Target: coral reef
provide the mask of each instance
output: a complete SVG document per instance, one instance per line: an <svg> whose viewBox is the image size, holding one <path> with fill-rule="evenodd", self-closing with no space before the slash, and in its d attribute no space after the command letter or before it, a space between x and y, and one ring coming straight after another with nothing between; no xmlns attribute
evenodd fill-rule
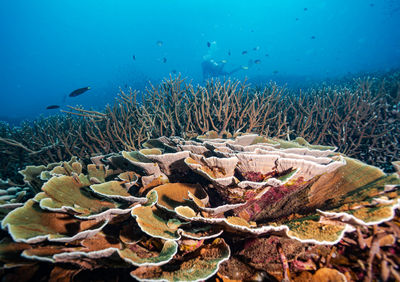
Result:
<svg viewBox="0 0 400 282"><path fill-rule="evenodd" d="M35 195L35 191L30 186L26 185L21 185L11 182L13 181L7 180L7 181L0 179L0 221L12 210L18 207L23 206L24 202L31 198Z"/></svg>
<svg viewBox="0 0 400 282"><path fill-rule="evenodd" d="M368 278L397 279L398 262L395 257L400 233L395 213L400 203L400 179L398 173L387 174L378 168L336 152L334 147L308 144L302 137L291 141L252 134L237 134L223 138L216 132L207 132L191 140L175 137L150 139L140 145L145 149L95 156L88 164L75 157L68 161L37 167L26 168L23 172L26 182L40 192L22 206L10 211L1 222L4 232L0 247L0 259L4 265L1 272L5 279L12 280L25 269L30 269L19 281L46 277L52 280L64 278L79 281L107 273L107 280L131 279L181 281L215 279L257 280L266 279L315 279L326 277L340 281ZM350 255L344 246L358 244L361 254L367 261L361 272L349 262L343 262ZM381 258L379 273L375 268L374 257Z"/></svg>
<svg viewBox="0 0 400 282"><path fill-rule="evenodd" d="M298 93L271 84L262 89L237 82L212 80L204 86L195 86L178 77L166 79L159 86L153 86L144 94L133 91L127 93L121 92L114 106L109 106L101 112L71 107L67 114L38 119L32 123L24 123L21 127L13 128L4 123L0 123L0 178L4 179L11 178L14 182L18 180L17 171L22 169L27 165L46 165L76 156L82 159L127 150L135 150L150 137L167 136L177 136L188 138L214 130L222 137L228 132L239 132L254 133L293 140L297 136L302 137L311 143L334 146L344 153L390 172L395 171L390 162L396 161L400 150L397 142L400 138L400 104L399 72L393 72L376 79L369 78L343 82L339 85L325 86Z"/></svg>

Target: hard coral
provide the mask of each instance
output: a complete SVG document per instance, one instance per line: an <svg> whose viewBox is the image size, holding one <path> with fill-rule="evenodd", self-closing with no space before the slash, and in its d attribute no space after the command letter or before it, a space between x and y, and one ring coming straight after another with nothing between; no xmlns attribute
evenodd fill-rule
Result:
<svg viewBox="0 0 400 282"><path fill-rule="evenodd" d="M86 110L80 107L70 107L70 111L63 111L67 115L57 115L22 123L20 127L12 127L6 123L0 121L0 178L10 178L15 182L20 180L17 171L29 164L42 165L65 160L75 155L82 159L95 155L108 154L125 150L132 151L142 146L147 137L170 136L178 135L182 137L198 136L199 140L217 136L227 138L233 137L226 131L237 132L256 133L271 136L292 138L299 136L317 144L326 144L339 147L341 152L382 168L386 171L395 171L390 162L396 161L400 152L400 148L395 140L400 140L399 111L400 93L399 89L400 73L397 69L380 75L379 80L368 75L363 79L351 79L344 83L329 86L324 83L302 93L271 84L260 87L251 87L243 82L210 80L204 86L188 83L179 76L166 79L157 86L152 86L144 94L131 89L128 94L121 91L114 105L105 107L102 111ZM164 148L164 153L172 153Z"/></svg>
<svg viewBox="0 0 400 282"><path fill-rule="evenodd" d="M74 158L70 161L41 168L25 181L36 180L33 185L43 182L40 193L20 207L10 212L2 221L2 228L10 233L0 244L0 261L17 268L27 264L47 265L49 278L55 279L61 273L78 280L87 269L93 270L106 269L119 271L121 277L128 274L137 280L204 280L215 275L221 264L233 271L228 258L248 255L256 245L271 241L268 247L257 247L258 250L277 251L273 256L265 253L258 255L264 261L250 260L250 265L263 264L267 258L272 263L282 262L284 277L288 278L290 266L300 270L316 270L316 266L305 247L312 243L317 245L334 245L343 239L345 233L355 231L356 227L373 225L391 220L400 203L399 194L400 180L398 174L387 175L381 170L335 152L332 147L313 146L301 139L291 142L254 135L244 135L228 139L214 138L216 134L208 134L190 142L177 137L152 139L144 144L147 149L93 158L94 164L86 165ZM314 274L313 279L325 274L343 278L339 270L321 268ZM4 275L12 275L12 270L4 270ZM262 275L247 271L245 275ZM387 237L386 242L394 242ZM282 248L281 242L287 242Z"/></svg>

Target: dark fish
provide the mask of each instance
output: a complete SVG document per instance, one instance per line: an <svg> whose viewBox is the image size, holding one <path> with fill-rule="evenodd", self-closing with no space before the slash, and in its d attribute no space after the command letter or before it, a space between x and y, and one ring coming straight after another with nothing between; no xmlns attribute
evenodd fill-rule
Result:
<svg viewBox="0 0 400 282"><path fill-rule="evenodd" d="M132 57L134 61L136 60L136 56L134 54Z"/></svg>
<svg viewBox="0 0 400 282"><path fill-rule="evenodd" d="M157 45L161 47L163 45L163 41L160 41L160 40L156 42Z"/></svg>
<svg viewBox="0 0 400 282"><path fill-rule="evenodd" d="M374 3L370 3L370 7L374 7Z"/></svg>
<svg viewBox="0 0 400 282"><path fill-rule="evenodd" d="M164 57L163 59L163 63L166 63L167 62L167 58Z"/></svg>
<svg viewBox="0 0 400 282"><path fill-rule="evenodd" d="M316 39L316 37L315 36L311 36L311 39Z"/></svg>
<svg viewBox="0 0 400 282"><path fill-rule="evenodd" d="M255 64L260 64L261 62L261 60L259 59L257 59L255 60L254 61Z"/></svg>
<svg viewBox="0 0 400 282"><path fill-rule="evenodd" d="M61 107L58 105L49 105L51 106L47 106L46 109L50 110L51 109L57 109Z"/></svg>
<svg viewBox="0 0 400 282"><path fill-rule="evenodd" d="M231 52L232 51L228 50L228 56L231 56Z"/></svg>
<svg viewBox="0 0 400 282"><path fill-rule="evenodd" d="M307 11L308 9L309 8L304 8L304 11Z"/></svg>
<svg viewBox="0 0 400 282"><path fill-rule="evenodd" d="M273 73L273 74L277 74L279 71L278 70L274 70Z"/></svg>
<svg viewBox="0 0 400 282"><path fill-rule="evenodd" d="M261 47L257 46L253 48L254 51L258 51L260 48Z"/></svg>
<svg viewBox="0 0 400 282"><path fill-rule="evenodd" d="M209 42L207 42L207 47L210 47L211 45L211 43Z"/></svg>
<svg viewBox="0 0 400 282"><path fill-rule="evenodd" d="M242 55L244 55L248 53L245 49L243 52L242 50Z"/></svg>
<svg viewBox="0 0 400 282"><path fill-rule="evenodd" d="M91 89L90 87L83 87L85 88L80 88L73 91L69 94L69 97L75 97L80 95Z"/></svg>
<svg viewBox="0 0 400 282"><path fill-rule="evenodd" d="M177 72L175 69L171 71L173 74L176 74Z"/></svg>
<svg viewBox="0 0 400 282"><path fill-rule="evenodd" d="M254 32L253 28L252 30L251 28L250 32Z"/></svg>
<svg viewBox="0 0 400 282"><path fill-rule="evenodd" d="M294 19L297 21L300 19L298 18Z"/></svg>
<svg viewBox="0 0 400 282"><path fill-rule="evenodd" d="M269 57L269 54L265 54L266 57Z"/></svg>

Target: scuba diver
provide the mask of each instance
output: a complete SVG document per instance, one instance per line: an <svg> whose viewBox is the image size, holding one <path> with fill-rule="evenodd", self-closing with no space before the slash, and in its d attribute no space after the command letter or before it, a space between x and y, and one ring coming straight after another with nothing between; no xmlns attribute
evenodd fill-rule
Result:
<svg viewBox="0 0 400 282"><path fill-rule="evenodd" d="M222 59L219 63L214 58L218 57L222 54L218 52L217 41L213 41L211 42L207 42L207 54L203 56L203 61L201 65L203 77L203 81L213 77L229 76L238 71L242 69L247 69L247 67L240 66L230 71L223 70L227 61Z"/></svg>
<svg viewBox="0 0 400 282"><path fill-rule="evenodd" d="M223 76L228 76L242 69L244 68L240 67L234 69L230 71L229 72L224 70L224 67L226 63L226 61L222 61L219 63L212 59L208 60L204 60L201 65L202 69L203 76L203 80L205 80L209 78Z"/></svg>

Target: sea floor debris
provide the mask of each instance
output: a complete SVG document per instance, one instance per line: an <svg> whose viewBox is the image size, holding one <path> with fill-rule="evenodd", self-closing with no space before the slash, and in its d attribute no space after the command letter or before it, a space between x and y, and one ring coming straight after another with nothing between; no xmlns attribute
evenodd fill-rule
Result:
<svg viewBox="0 0 400 282"><path fill-rule="evenodd" d="M390 174L335 151L333 147L311 145L301 138L291 141L269 138L253 134L222 135L210 132L189 141L179 137L160 137L143 143L144 149L94 157L91 164L77 158L47 166L30 167L22 171L26 184L38 193L30 199L4 212L0 246L1 276L8 281L26 281L39 278L52 280L61 279L79 281L87 279L88 275L109 281L124 279L175 281L223 280L253 280L320 281L321 277L330 277L336 281L353 281L379 279L386 281L398 279L400 226L398 214L400 179L397 173Z"/></svg>

